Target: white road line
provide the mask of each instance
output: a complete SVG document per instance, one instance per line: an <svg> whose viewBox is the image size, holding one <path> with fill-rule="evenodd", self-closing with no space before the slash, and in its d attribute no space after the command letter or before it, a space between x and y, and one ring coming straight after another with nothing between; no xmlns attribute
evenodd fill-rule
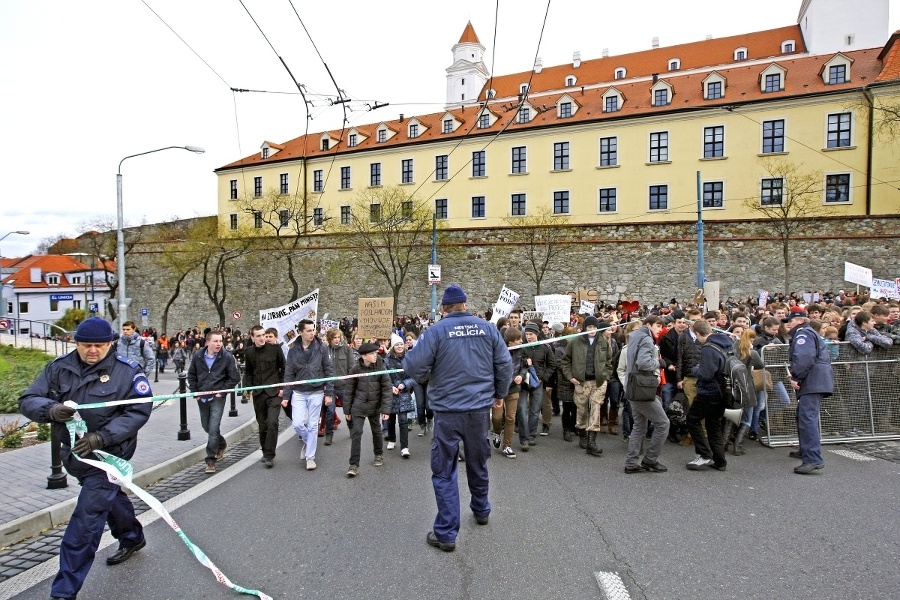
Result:
<svg viewBox="0 0 900 600"><path fill-rule="evenodd" d="M630 595L621 577L615 572L609 572L599 571L594 573L596 579L601 591L604 593L606 600L630 600Z"/></svg>
<svg viewBox="0 0 900 600"><path fill-rule="evenodd" d="M865 455L851 450L841 449L829 449L830 452L858 461L864 462L869 461L874 461L878 459Z"/></svg>

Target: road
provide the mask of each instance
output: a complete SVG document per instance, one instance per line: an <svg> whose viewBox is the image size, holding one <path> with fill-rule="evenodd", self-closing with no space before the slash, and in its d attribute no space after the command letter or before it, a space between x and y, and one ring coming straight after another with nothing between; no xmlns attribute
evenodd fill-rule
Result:
<svg viewBox="0 0 900 600"><path fill-rule="evenodd" d="M455 553L443 553L424 544L436 509L430 483L428 440L411 434L411 459L402 461L397 450L387 452L384 468L372 467L371 437L364 433L361 473L355 480L345 478L350 438L342 427L331 447L320 447L316 472L302 469L296 438L285 431L274 469L264 469L257 453L214 476L194 491L197 497L172 513L183 529L235 583L285 599L341 598L420 599L520 598L763 599L898 598L900 464L857 454L839 455L826 448L827 469L812 476L795 476L788 450L749 445L747 456L730 458L727 472L691 472L683 466L693 458L693 451L667 442L660 460L671 468L667 474L623 474L625 444L620 436L602 436L603 457L593 458L561 439L557 422L552 436L539 438L539 446L511 461L496 454L490 460L492 514L488 526L477 526L468 508L468 492L462 482L463 522ZM174 599L239 597L216 583L163 521L147 526L148 546L125 564L108 568L102 559L114 549L101 550L81 595L85 598ZM620 594L598 584L596 573L618 574L626 588ZM27 600L49 597L49 578L17 596Z"/></svg>

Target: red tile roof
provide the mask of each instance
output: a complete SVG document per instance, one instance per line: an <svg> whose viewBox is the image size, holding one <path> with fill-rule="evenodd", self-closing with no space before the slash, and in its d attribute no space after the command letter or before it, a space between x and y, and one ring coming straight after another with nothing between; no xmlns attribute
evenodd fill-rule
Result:
<svg viewBox="0 0 900 600"><path fill-rule="evenodd" d="M897 42L900 37L900 31L896 31L889 39L881 53L880 52L879 57L883 62L883 69L876 79L876 81L885 81L900 78L900 46Z"/></svg>
<svg viewBox="0 0 900 600"><path fill-rule="evenodd" d="M60 284L53 286L48 285L44 276L49 273L56 273L61 275L74 272L90 271L90 267L70 256L64 255L31 255L17 261L13 266L19 270L15 273L7 276L2 280L4 284L10 280L15 280L15 288L20 289L31 289L54 288L64 289L83 288L83 284L71 286L65 277L60 277ZM41 268L41 281L37 283L31 283L30 268ZM102 265L97 270L102 270Z"/></svg>
<svg viewBox="0 0 900 600"><path fill-rule="evenodd" d="M474 29L470 20L466 26L458 42L459 43L475 43L480 44L478 37L474 30Z"/></svg>

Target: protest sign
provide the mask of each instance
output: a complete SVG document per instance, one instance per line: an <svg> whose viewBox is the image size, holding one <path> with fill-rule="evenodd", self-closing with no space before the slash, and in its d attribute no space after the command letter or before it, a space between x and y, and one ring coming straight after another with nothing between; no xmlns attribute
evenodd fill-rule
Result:
<svg viewBox="0 0 900 600"><path fill-rule="evenodd" d="M358 305L358 323L357 336L366 339L389 339L392 333L393 321L393 298L359 298Z"/></svg>
<svg viewBox="0 0 900 600"><path fill-rule="evenodd" d="M534 297L536 310L543 314L543 320L553 323L566 323L569 321L571 308L571 297L566 294L556 294L552 295L543 295Z"/></svg>
<svg viewBox="0 0 900 600"><path fill-rule="evenodd" d="M496 324L500 317L508 317L510 313L517 303L520 296L520 294L510 289L503 285L497 301L494 306L491 322Z"/></svg>
<svg viewBox="0 0 900 600"><path fill-rule="evenodd" d="M596 303L584 300L581 300L580 303L579 314L593 315L596 307Z"/></svg>
<svg viewBox="0 0 900 600"><path fill-rule="evenodd" d="M896 280L876 279L872 279L871 291L870 296L874 299L882 298L895 299L900 298L898 294L898 286Z"/></svg>
<svg viewBox="0 0 900 600"><path fill-rule="evenodd" d="M318 310L319 289L317 288L308 294L283 306L259 311L259 323L264 328L275 327L279 334L279 340L286 344L290 344L298 338L299 331L297 326L301 320L306 319L316 322Z"/></svg>

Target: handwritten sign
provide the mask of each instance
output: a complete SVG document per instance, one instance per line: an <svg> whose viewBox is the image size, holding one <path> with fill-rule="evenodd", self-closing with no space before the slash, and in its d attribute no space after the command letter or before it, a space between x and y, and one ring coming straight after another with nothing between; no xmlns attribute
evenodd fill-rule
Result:
<svg viewBox="0 0 900 600"><path fill-rule="evenodd" d="M520 296L520 294L510 289L503 285L497 301L494 306L491 322L496 324L501 317L508 317L510 313L517 303Z"/></svg>
<svg viewBox="0 0 900 600"><path fill-rule="evenodd" d="M534 296L536 310L543 313L543 320L553 323L567 323L570 317L571 303L571 297L566 294L556 294L552 295Z"/></svg>
<svg viewBox="0 0 900 600"><path fill-rule="evenodd" d="M393 325L393 298L359 298L358 305L358 325L357 336L366 339L390 339Z"/></svg>

